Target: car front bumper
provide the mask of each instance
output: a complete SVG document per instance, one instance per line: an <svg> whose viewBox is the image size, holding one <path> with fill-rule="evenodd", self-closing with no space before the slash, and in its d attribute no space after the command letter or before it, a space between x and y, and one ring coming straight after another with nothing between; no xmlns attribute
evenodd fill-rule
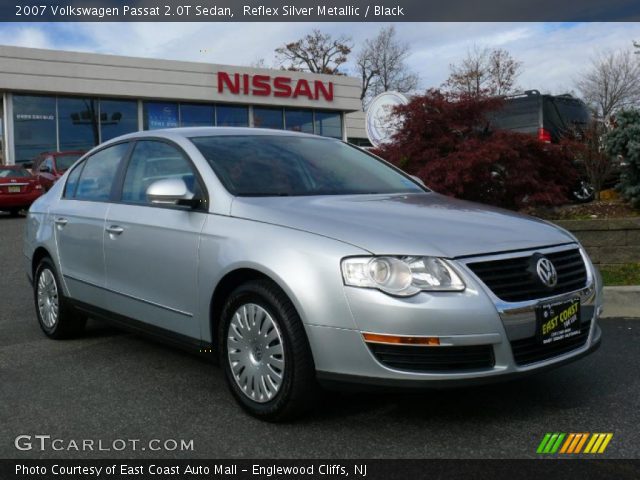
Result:
<svg viewBox="0 0 640 480"><path fill-rule="evenodd" d="M598 319L602 309L601 285L589 260L583 252L588 274L586 286L582 289L547 298L515 303L504 302L494 296L491 291L465 268L464 261L459 264L468 287L464 292L422 293L410 298L394 298L375 290L345 287L345 293L351 316L358 329L349 329L307 324L306 328L313 353L319 380L324 383L347 383L351 384L406 387L448 387L504 380L550 369L578 359L597 349L601 336ZM462 369L441 367L434 371L412 368L409 362L406 367L389 366L364 338L363 333L405 336L438 337L440 345L415 347L393 346L390 355L400 355L401 349L443 349L454 347L463 355L474 356L470 351L479 349L491 355L491 362L483 366ZM534 361L525 361L513 352L540 348L536 341L536 311L539 305L572 300L580 298L581 337L571 344L552 352L542 350L542 355Z"/></svg>

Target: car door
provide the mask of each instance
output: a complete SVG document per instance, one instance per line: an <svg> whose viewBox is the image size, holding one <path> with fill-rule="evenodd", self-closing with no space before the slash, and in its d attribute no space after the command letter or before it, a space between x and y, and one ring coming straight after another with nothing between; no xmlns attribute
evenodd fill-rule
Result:
<svg viewBox="0 0 640 480"><path fill-rule="evenodd" d="M93 154L71 171L67 179L62 197L50 210L54 224L56 242L60 264L60 270L71 297L75 300L102 308L107 308L104 297L105 277L103 246L105 219L119 166L129 147L129 143L120 143L103 149Z"/></svg>
<svg viewBox="0 0 640 480"><path fill-rule="evenodd" d="M152 203L147 196L147 188L155 182L170 179L181 179L195 195L204 197L202 184L191 162L183 151L175 144L159 140L147 139L135 142L123 179L120 202L113 204L107 215L105 237L106 286L111 309L117 313L152 326L193 338L200 339L200 327L194 318L197 302L197 269L199 237L207 216L204 209Z"/></svg>

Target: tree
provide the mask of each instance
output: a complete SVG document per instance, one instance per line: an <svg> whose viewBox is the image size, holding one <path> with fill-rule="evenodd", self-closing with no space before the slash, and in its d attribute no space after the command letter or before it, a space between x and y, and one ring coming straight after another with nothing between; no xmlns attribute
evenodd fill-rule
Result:
<svg viewBox="0 0 640 480"><path fill-rule="evenodd" d="M621 174L619 188L624 198L630 201L635 208L640 208L640 110L638 109L620 111L616 116L613 122L613 128L605 135L605 145L609 154L623 159L626 164Z"/></svg>
<svg viewBox="0 0 640 480"><path fill-rule="evenodd" d="M380 30L375 38L366 40L356 59L357 66L362 82L361 100L365 103L371 97L383 92L393 90L403 93L407 93L416 89L419 81L418 75L410 70L406 63L410 50L408 44L402 43L397 39L395 27L391 25Z"/></svg>
<svg viewBox="0 0 640 480"><path fill-rule="evenodd" d="M577 179L571 150L563 145L544 144L535 137L510 131L491 130L486 119L489 112L500 107L502 102L499 98L464 95L455 97L430 89L425 95L414 96L407 105L395 107L394 113L399 117L400 127L391 142L378 150L378 154L411 174L416 175L439 193L514 209L529 205L555 205L568 201L568 194Z"/></svg>
<svg viewBox="0 0 640 480"><path fill-rule="evenodd" d="M589 182L594 188L596 201L600 199L600 193L604 183L611 174L613 170L613 162L604 145L604 136L607 130L602 122L591 122L585 129L581 130L580 134L563 140L569 148L573 150L576 160L580 163Z"/></svg>
<svg viewBox="0 0 640 480"><path fill-rule="evenodd" d="M313 73L332 74L341 74L339 67L346 62L352 47L350 38L342 36L334 40L330 34L323 34L319 29L314 29L311 33L296 41L275 49L277 59L282 67L294 71L308 71Z"/></svg>
<svg viewBox="0 0 640 480"><path fill-rule="evenodd" d="M469 51L460 64L450 64L451 73L443 87L454 93L475 96L489 95L498 96L510 93L515 89L515 83L522 70L522 63L514 59L508 51L503 49L497 49L491 50L487 47L481 48L476 45Z"/></svg>
<svg viewBox="0 0 640 480"><path fill-rule="evenodd" d="M628 51L607 51L593 58L590 68L582 74L577 83L577 87L583 98L592 108L596 117L607 122L616 111L635 106L640 102L640 62Z"/></svg>

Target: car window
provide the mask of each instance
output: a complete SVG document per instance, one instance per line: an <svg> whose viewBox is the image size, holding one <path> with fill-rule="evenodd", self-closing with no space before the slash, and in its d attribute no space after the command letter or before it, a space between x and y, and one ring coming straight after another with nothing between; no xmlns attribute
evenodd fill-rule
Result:
<svg viewBox="0 0 640 480"><path fill-rule="evenodd" d="M201 152L225 186L232 194L242 196L332 195L365 194L372 193L417 193L426 191L413 181L375 157L342 142L325 138L281 135L269 136L265 135L195 137L190 139Z"/></svg>
<svg viewBox="0 0 640 480"><path fill-rule="evenodd" d="M56 161L57 171L61 172L65 171L73 165L83 154L69 154L59 155L56 157Z"/></svg>
<svg viewBox="0 0 640 480"><path fill-rule="evenodd" d="M63 195L63 198L73 198L75 194L79 178L84 162L76 166L70 173L67 179Z"/></svg>
<svg viewBox="0 0 640 480"><path fill-rule="evenodd" d="M74 198L80 200L105 201L109 199L113 183L118 167L119 163L129 147L127 143L122 143L101 150L91 156L85 161L85 165L80 175Z"/></svg>
<svg viewBox="0 0 640 480"><path fill-rule="evenodd" d="M53 170L53 164L52 159L51 157L47 157L45 161L39 166L39 170L43 172L52 172Z"/></svg>
<svg viewBox="0 0 640 480"><path fill-rule="evenodd" d="M28 178L32 176L29 171L25 169L19 168L4 168L0 167L0 178Z"/></svg>
<svg viewBox="0 0 640 480"><path fill-rule="evenodd" d="M174 146L164 142L149 140L137 141L126 172L122 194L122 201L131 203L150 204L146 194L147 188L155 181L174 178L182 179L190 191L199 194L200 190L192 167L179 149Z"/></svg>

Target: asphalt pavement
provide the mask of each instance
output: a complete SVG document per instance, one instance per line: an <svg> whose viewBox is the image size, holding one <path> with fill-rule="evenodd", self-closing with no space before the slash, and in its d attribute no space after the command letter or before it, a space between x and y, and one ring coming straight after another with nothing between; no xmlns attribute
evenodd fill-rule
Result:
<svg viewBox="0 0 640 480"><path fill-rule="evenodd" d="M0 458L180 458L532 458L545 432L610 432L614 434L605 454L606 458L639 458L640 448L640 320L617 318L602 320L603 340L601 348L591 356L556 370L520 380L488 386L414 394L400 393L325 393L318 407L302 420L284 425L264 423L245 415L232 399L219 368L200 358L147 339L92 322L83 338L65 341L49 341L39 329L34 311L31 290L23 270L21 241L25 220L0 215ZM157 448L166 440L192 442L193 450L182 451L169 441L169 451L151 451L149 441L158 439ZM40 450L35 435L50 435L62 450ZM32 450L17 450L14 444L19 435L31 436ZM115 440L139 440L136 450L115 451L121 444ZM86 440L94 440L94 451L78 451L72 446ZM29 440L25 436L18 443L25 449ZM98 440L104 450L97 452Z"/></svg>

